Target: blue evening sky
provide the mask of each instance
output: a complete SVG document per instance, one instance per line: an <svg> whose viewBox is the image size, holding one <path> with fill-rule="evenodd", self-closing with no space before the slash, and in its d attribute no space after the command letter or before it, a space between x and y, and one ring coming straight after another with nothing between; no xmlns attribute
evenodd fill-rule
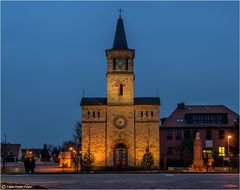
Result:
<svg viewBox="0 0 240 190"><path fill-rule="evenodd" d="M105 50L112 47L118 14L116 10L121 7L124 11L123 18L129 48L133 48L136 52L135 63L135 97L154 97L158 94L161 99L160 117L167 117L175 108L177 103L182 102L189 104L222 104L237 112L239 103L238 87L239 39L239 28L238 21L239 13L238 2L205 2L200 2L2 2L1 25L1 46L2 50L1 69L1 133L7 135L7 140L12 143L21 143L24 148L33 147L42 147L43 143L59 145L65 140L71 139L75 122L81 119L80 103L84 89L86 97L106 97L106 61Z"/></svg>

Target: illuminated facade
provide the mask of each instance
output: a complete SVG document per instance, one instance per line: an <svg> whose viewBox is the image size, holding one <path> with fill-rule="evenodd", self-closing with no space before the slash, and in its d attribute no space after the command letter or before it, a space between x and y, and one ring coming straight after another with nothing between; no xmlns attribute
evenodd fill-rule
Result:
<svg viewBox="0 0 240 190"><path fill-rule="evenodd" d="M159 131L159 118L160 100L158 97L140 98L134 98L134 82L135 78L134 69L134 62L135 50L128 48L123 22L121 15L118 19L114 41L112 49L106 49L107 65L107 98L82 98L81 104L82 116L82 155L89 151L95 156L94 168L111 168L116 167L120 163L125 168L136 167L140 166L143 155L148 146L154 157L154 169L159 167L160 148Z"/></svg>

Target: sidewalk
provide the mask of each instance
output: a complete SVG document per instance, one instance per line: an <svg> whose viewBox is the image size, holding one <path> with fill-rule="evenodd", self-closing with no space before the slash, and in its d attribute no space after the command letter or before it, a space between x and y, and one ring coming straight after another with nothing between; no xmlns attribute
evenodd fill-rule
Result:
<svg viewBox="0 0 240 190"><path fill-rule="evenodd" d="M70 168L65 168L59 167L58 163L48 162L36 162L35 174L63 174L72 173L70 174L76 173L75 170L74 166ZM89 173L102 174L123 173L130 173L128 174L140 173L144 174L149 173L153 174L156 173L168 173L172 174L177 173L193 173L197 174L202 173L208 173L208 172L191 172L186 169L188 168L182 168L172 167L168 169L170 170L153 170L148 172L146 171L140 170L122 171L124 172L118 171L103 171L105 170L99 171L95 171L87 172L83 171L78 173L84 174ZM19 162L17 163L8 163L7 166L7 173L1 173L4 174L25 174L25 170L23 162ZM213 172L209 172L209 175L211 173L229 173L229 168L227 167L215 167ZM230 168L230 173L238 173L238 170L235 168Z"/></svg>

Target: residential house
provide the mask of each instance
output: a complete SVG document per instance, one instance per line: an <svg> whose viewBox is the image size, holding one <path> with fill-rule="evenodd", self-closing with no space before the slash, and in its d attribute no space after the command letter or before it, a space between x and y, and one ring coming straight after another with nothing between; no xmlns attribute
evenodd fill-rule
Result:
<svg viewBox="0 0 240 190"><path fill-rule="evenodd" d="M22 151L21 144L13 144L7 143L9 144L3 144L2 142L1 147L1 159L8 162L17 162L21 160L22 158Z"/></svg>
<svg viewBox="0 0 240 190"><path fill-rule="evenodd" d="M193 141L197 131L199 131L202 144L203 151L202 153L205 163L210 154L214 157L216 166L220 166L224 164L224 161L229 155L233 161L238 154L239 138L238 134L239 128L239 115L230 109L223 105L186 105L180 102L168 118L162 119L162 123L160 128L161 150L161 164L162 168L166 168L166 166L186 166L192 164L193 156Z"/></svg>

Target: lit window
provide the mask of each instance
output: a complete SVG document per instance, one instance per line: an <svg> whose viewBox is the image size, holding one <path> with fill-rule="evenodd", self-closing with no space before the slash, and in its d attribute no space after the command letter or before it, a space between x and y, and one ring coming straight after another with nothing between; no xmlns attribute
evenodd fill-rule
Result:
<svg viewBox="0 0 240 190"><path fill-rule="evenodd" d="M183 122L183 118L178 118L176 119L177 123Z"/></svg>
<svg viewBox="0 0 240 190"><path fill-rule="evenodd" d="M218 151L219 149L219 156L225 156L225 147L219 147Z"/></svg>

